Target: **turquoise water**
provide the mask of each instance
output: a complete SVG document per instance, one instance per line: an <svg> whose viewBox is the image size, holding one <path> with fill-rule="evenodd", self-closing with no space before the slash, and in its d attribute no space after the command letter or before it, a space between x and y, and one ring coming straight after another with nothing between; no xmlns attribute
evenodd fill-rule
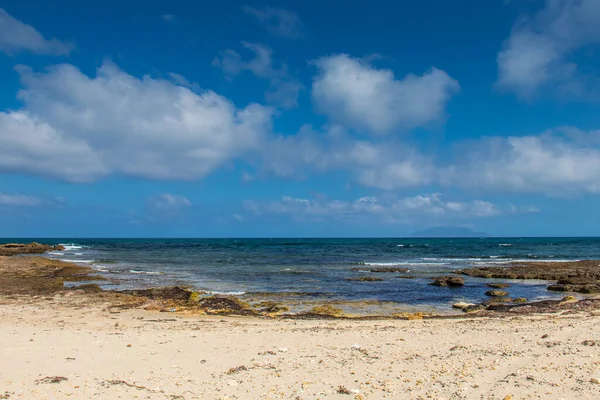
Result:
<svg viewBox="0 0 600 400"><path fill-rule="evenodd" d="M461 288L451 289L430 286L431 277L450 273L456 269L473 266L500 265L516 260L539 261L553 261L587 259L600 259L600 238L538 238L382 239L79 239L75 238L53 239L12 239L3 240L3 242L36 240L41 242L66 245L66 251L50 253L49 257L88 265L106 276L121 281L114 289L178 284L214 293L253 294L266 292L284 294L294 293L300 298L315 301L331 301L378 300L410 305L446 308L454 301L480 301L485 299L486 284L489 280L465 277L466 285ZM546 291L547 281L514 281L509 291L511 296L532 299L559 297L565 295ZM402 267L410 269L408 273L376 273L352 271L357 268L366 270L370 267ZM360 276L375 276L385 279L380 282L352 282L345 279ZM398 279L398 275L410 275L415 279Z"/></svg>

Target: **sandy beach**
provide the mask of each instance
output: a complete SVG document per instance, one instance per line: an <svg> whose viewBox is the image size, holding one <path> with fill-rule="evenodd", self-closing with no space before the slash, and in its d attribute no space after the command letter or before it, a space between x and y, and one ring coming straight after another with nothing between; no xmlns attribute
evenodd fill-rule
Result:
<svg viewBox="0 0 600 400"><path fill-rule="evenodd" d="M381 399L570 399L577 398L596 399L600 394L600 339L597 328L600 317L599 313L448 320L383 321L271 320L243 317L191 316L135 310L118 311L79 304L74 294L72 304L57 306L53 300L36 304L2 304L0 308L1 340L0 393L11 399L134 399L309 399L324 398Z"/></svg>
<svg viewBox="0 0 600 400"><path fill-rule="evenodd" d="M320 398L387 399L597 399L600 395L600 336L597 329L600 317L597 301L572 299L538 308L524 306L454 318L411 319L407 317L366 320L323 317L308 315L303 318L286 318L279 315L209 315L209 309L179 307L183 303L98 291L94 287L64 288L64 281L91 279L90 269L37 257L0 257L0 360L0 398L9 399L315 399Z"/></svg>

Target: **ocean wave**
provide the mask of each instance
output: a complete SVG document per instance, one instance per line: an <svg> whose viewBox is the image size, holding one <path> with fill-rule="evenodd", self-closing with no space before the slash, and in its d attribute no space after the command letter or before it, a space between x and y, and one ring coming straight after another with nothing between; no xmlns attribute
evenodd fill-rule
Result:
<svg viewBox="0 0 600 400"><path fill-rule="evenodd" d="M221 291L209 291L206 293L214 295L225 295L238 296L246 294L246 292L240 291L225 292Z"/></svg>
<svg viewBox="0 0 600 400"><path fill-rule="evenodd" d="M56 251L52 251L47 253L49 254L47 255L56 255L61 256L65 254L62 252Z"/></svg>
<svg viewBox="0 0 600 400"><path fill-rule="evenodd" d="M502 243L498 245L501 247L506 247L513 246L513 244L508 244Z"/></svg>
<svg viewBox="0 0 600 400"><path fill-rule="evenodd" d="M79 250L80 249L86 248L89 246L84 246L71 243L63 244L62 242L60 245L64 247L65 251Z"/></svg>
<svg viewBox="0 0 600 400"><path fill-rule="evenodd" d="M91 263L95 262L95 260L77 259L60 259L60 261L72 263Z"/></svg>
<svg viewBox="0 0 600 400"><path fill-rule="evenodd" d="M155 271L151 271L133 270L129 270L130 273L135 274L155 275L160 275L163 273L161 272Z"/></svg>
<svg viewBox="0 0 600 400"><path fill-rule="evenodd" d="M385 267L398 266L430 266L445 265L448 263L442 262L430 262L408 261L403 262L368 262L360 263L360 265L369 266Z"/></svg>

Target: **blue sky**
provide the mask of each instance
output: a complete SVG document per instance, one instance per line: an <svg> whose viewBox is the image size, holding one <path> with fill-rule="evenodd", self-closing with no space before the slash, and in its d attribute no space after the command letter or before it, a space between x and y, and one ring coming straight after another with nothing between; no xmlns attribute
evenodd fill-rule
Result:
<svg viewBox="0 0 600 400"><path fill-rule="evenodd" d="M464 226L493 235L600 236L600 3L596 0L565 0L351 1L210 2L174 1L87 3L61 0L50 2L24 0L2 2L0 13L0 236L151 237L404 236L431 226Z"/></svg>

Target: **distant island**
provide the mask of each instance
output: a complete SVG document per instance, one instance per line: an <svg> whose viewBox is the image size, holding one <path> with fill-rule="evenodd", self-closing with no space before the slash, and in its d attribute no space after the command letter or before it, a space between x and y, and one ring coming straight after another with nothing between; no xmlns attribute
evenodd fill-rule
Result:
<svg viewBox="0 0 600 400"><path fill-rule="evenodd" d="M462 227L434 227L413 233L415 237L488 237L487 233L480 232L476 232L468 228Z"/></svg>

